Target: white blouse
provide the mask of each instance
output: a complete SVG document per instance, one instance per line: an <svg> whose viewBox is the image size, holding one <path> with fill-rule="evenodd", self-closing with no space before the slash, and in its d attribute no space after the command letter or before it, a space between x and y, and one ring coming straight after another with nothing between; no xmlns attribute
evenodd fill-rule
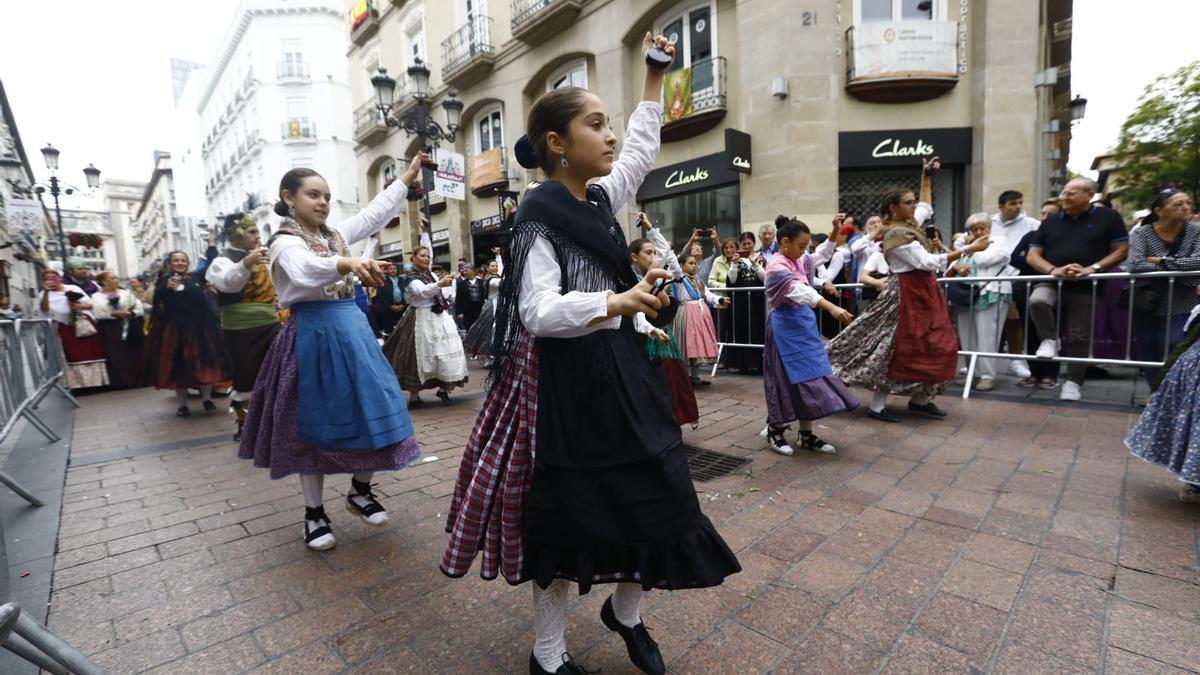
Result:
<svg viewBox="0 0 1200 675"><path fill-rule="evenodd" d="M91 302L79 286L63 284L60 291L49 291L48 298L48 311L40 311L40 298L38 303L39 313L43 318L48 318L65 325L70 323L72 311L66 293L72 291L82 295L80 302ZM82 311L81 313L89 316L93 314L89 311Z"/></svg>
<svg viewBox="0 0 1200 675"><path fill-rule="evenodd" d="M95 319L102 320L115 318L112 313L114 309L111 305L107 292L99 291L91 296L92 310ZM144 308L141 302L129 291L125 289L117 289L118 306L116 309L129 312L136 316L144 316Z"/></svg>
<svg viewBox="0 0 1200 675"><path fill-rule="evenodd" d="M613 317L589 326L593 320L607 316L607 298L613 291L562 293L560 266L549 240L539 235L532 243L520 282L520 319L530 333L538 337L570 338L585 335L599 330L620 328L621 316ZM662 106L660 102L642 101L630 116L625 144L610 173L596 182L606 189L615 213L634 196L645 177L653 167L660 145L659 133L662 125Z"/></svg>
<svg viewBox="0 0 1200 675"><path fill-rule="evenodd" d="M342 276L337 271L338 256L321 257L311 251L298 236L275 237L269 252L272 280L281 308L287 308L298 302L329 300L324 288L341 280ZM356 215L333 227L338 229L349 246L381 230L402 209L408 189L401 180L396 180L386 189L374 197L368 205Z"/></svg>
<svg viewBox="0 0 1200 675"><path fill-rule="evenodd" d="M235 262L226 256L219 256L211 262L205 273L205 280L222 293L236 293L243 290L251 275L251 270L246 268L243 262Z"/></svg>
<svg viewBox="0 0 1200 675"><path fill-rule="evenodd" d="M898 274L913 271L939 272L945 270L947 266L947 255L943 253L935 254L929 253L919 241L914 241L904 245L896 247L885 253L885 259L892 272Z"/></svg>
<svg viewBox="0 0 1200 675"><path fill-rule="evenodd" d="M432 307L437 303L437 296L445 290L434 283L426 283L418 279L414 279L405 287L405 299L410 308Z"/></svg>
<svg viewBox="0 0 1200 675"><path fill-rule="evenodd" d="M788 293L787 298L799 304L815 308L819 303L822 298L821 294L809 285L802 283L795 283Z"/></svg>

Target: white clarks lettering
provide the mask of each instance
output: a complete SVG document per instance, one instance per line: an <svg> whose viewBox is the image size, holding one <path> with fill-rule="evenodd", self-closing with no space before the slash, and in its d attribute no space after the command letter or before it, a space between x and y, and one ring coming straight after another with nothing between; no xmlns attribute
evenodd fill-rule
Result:
<svg viewBox="0 0 1200 675"><path fill-rule="evenodd" d="M751 169L751 165L750 161L743 158L739 156L735 156L732 161L733 166L747 170Z"/></svg>
<svg viewBox="0 0 1200 675"><path fill-rule="evenodd" d="M915 145L909 146L901 146L899 140L889 138L882 141L875 147L871 156L875 158L894 157L919 156L932 156L934 153L934 146L923 143L923 140L918 139Z"/></svg>
<svg viewBox="0 0 1200 675"><path fill-rule="evenodd" d="M707 180L710 174L705 170L697 168L689 174L685 174L682 170L673 171L668 177L664 185L665 188L671 188Z"/></svg>

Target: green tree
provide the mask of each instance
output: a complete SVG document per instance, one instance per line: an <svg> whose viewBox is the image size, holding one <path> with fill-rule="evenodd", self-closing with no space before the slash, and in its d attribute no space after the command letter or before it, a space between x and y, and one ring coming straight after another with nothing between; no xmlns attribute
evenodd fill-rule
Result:
<svg viewBox="0 0 1200 675"><path fill-rule="evenodd" d="M1139 100L1137 108L1123 124L1118 145L1114 153L1115 165L1120 168L1119 187L1122 202L1135 208L1148 207L1154 197L1154 186L1167 182L1174 183L1194 196L1200 194L1200 61L1196 61L1170 74L1162 75L1147 87Z"/></svg>

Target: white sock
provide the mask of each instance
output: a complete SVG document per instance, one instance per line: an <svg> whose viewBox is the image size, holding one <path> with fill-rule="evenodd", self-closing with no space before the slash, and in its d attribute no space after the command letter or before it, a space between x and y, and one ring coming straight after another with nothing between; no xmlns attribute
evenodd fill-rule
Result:
<svg viewBox="0 0 1200 675"><path fill-rule="evenodd" d="M640 612L640 601L644 593L640 584L634 583L618 583L612 597L612 604L615 615L619 623L628 628L632 628L641 623Z"/></svg>
<svg viewBox="0 0 1200 675"><path fill-rule="evenodd" d="M877 413L884 410L886 404L888 393L877 391L873 393L869 406L870 410Z"/></svg>
<svg viewBox="0 0 1200 675"><path fill-rule="evenodd" d="M188 392L186 388L176 388L175 393L178 407L186 407L188 402Z"/></svg>
<svg viewBox="0 0 1200 675"><path fill-rule="evenodd" d="M201 385L199 388L201 395L202 402L207 402L211 401L213 389L213 385Z"/></svg>
<svg viewBox="0 0 1200 675"><path fill-rule="evenodd" d="M564 656L567 652L565 638L565 616L570 582L563 579L556 579L544 591L536 582L531 585L533 589L535 642L532 653L543 670L553 673L562 665Z"/></svg>
<svg viewBox="0 0 1200 675"><path fill-rule="evenodd" d="M911 397L911 401L914 405L921 406L925 405L930 402L930 397L926 394L922 393L918 393Z"/></svg>
<svg viewBox="0 0 1200 675"><path fill-rule="evenodd" d="M305 506L311 508L316 508L323 505L323 490L324 474L301 474L300 479Z"/></svg>

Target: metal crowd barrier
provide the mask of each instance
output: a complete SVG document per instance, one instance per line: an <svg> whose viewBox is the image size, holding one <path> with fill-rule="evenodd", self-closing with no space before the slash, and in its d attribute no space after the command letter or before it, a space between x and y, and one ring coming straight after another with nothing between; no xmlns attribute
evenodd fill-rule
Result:
<svg viewBox="0 0 1200 675"><path fill-rule="evenodd" d="M0 444L4 441L20 419L24 419L53 443L61 439L35 412L38 405L51 391L59 391L77 408L80 403L60 384L65 372L65 360L56 329L52 321L44 319L0 321ZM60 674L103 675L104 671L39 623L21 613L20 607L14 602L0 603L0 645L21 658L49 673ZM43 503L1 470L0 481L32 505L41 507ZM0 562L6 561L5 540L0 526ZM9 586L5 577L0 584L0 595L7 595ZM6 564L0 566L0 574L8 575Z"/></svg>
<svg viewBox="0 0 1200 675"><path fill-rule="evenodd" d="M1173 314L1149 317L1134 310L1137 293L1135 280L1166 279L1166 307L1172 307L1177 293L1195 293L1190 287L1177 288L1178 279L1200 277L1200 271L1165 271L1144 273L1114 272L1090 274L1082 283L1088 285L1091 328L1087 345L1087 356L1066 356L1066 339L1061 343L1058 355L1050 359L1040 358L1026 352L1026 345L1018 345L1019 353L998 352L1006 318L998 315L995 348L970 350L960 347L958 355L967 361L967 374L963 394L964 399L969 398L979 358L1102 365L1148 368L1161 367L1170 351L1170 325ZM1032 276L942 277L938 279L944 290L951 284L965 283L982 287L991 282L1006 282L1012 284L1011 298L1005 303L1005 308L1020 296L1024 298L1025 310L1020 313L1025 336L1029 336L1032 321L1028 306L1033 288L1038 285L1053 284L1057 293L1055 324L1059 328L1054 338L1065 336L1063 320L1063 280L1051 275ZM1096 357L1096 319L1110 280L1124 281L1121 287L1129 290L1127 307L1119 310L1125 317L1123 357ZM752 313L742 312L744 321L734 324L734 313L731 309L714 310L718 341L718 359L711 369L714 377L729 348L763 349L761 341L735 340L734 336L762 336L762 327L756 332L750 322ZM1133 359L1134 330L1135 322L1143 323L1148 320L1163 321L1158 332L1163 341L1161 359ZM752 302L755 293L762 294L765 303L765 286L735 288L710 288L712 292L730 297L732 306L741 302ZM863 303L862 290L867 287L861 283L833 284L839 292L838 298L825 297L836 304L846 307L842 291L851 290L853 295L852 305L860 311ZM955 320L959 312L970 312L973 321L976 312L993 310L977 310L973 305L969 307L951 306L951 319ZM824 312L817 312L819 326L823 334L831 318Z"/></svg>

